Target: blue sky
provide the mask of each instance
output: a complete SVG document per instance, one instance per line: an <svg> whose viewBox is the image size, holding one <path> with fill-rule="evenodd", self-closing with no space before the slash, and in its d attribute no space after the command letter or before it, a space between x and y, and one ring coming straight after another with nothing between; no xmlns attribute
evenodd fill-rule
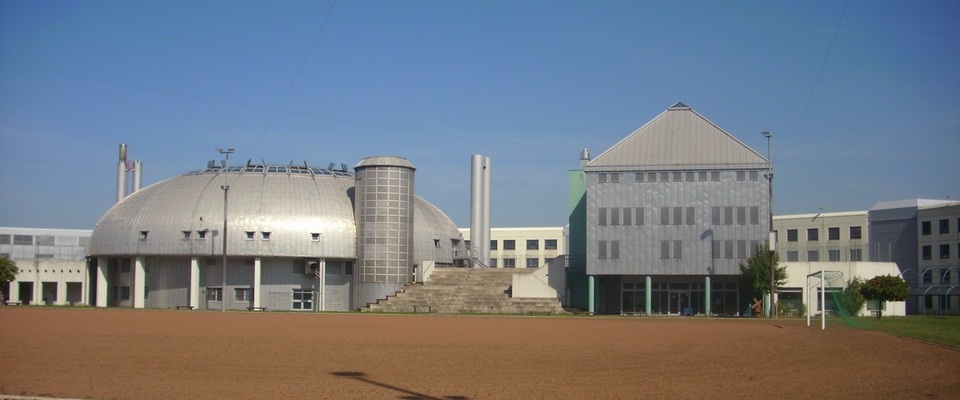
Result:
<svg viewBox="0 0 960 400"><path fill-rule="evenodd" d="M599 154L679 100L762 154L767 152L762 130L773 132L775 214L863 210L880 201L960 196L960 3L953 1L722 1L15 1L0 3L0 226L90 229L115 200L117 145L127 143L130 159L144 162L144 186L204 167L220 147L236 147L232 161L354 165L368 155L401 155L417 166L417 193L444 210L459 227L469 225L470 155L479 153L492 158L492 226L560 226L567 222L567 171L577 167L580 148Z"/></svg>

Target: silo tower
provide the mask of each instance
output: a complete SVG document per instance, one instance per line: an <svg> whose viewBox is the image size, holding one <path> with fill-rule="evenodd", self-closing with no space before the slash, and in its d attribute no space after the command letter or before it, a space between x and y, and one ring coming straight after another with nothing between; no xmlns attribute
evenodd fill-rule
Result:
<svg viewBox="0 0 960 400"><path fill-rule="evenodd" d="M404 285L412 281L414 247L414 186L415 168L406 158L395 156L376 156L363 159L356 165L354 202L357 231L357 262L355 274L357 285L357 306L361 307L401 290Z"/></svg>

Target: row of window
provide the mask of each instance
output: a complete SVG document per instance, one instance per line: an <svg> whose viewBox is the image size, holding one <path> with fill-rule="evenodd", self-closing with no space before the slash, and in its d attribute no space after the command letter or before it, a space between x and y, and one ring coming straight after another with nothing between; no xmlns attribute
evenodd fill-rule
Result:
<svg viewBox="0 0 960 400"><path fill-rule="evenodd" d="M745 259L750 257L756 253L759 241L753 240L714 240L712 243L711 253L713 259ZM660 243L660 259L683 259L683 242L680 240L662 240ZM620 240L600 240L598 243L598 259L619 259Z"/></svg>
<svg viewBox="0 0 960 400"><path fill-rule="evenodd" d="M938 219L938 234L949 234L951 230L950 229L949 219ZM921 221L921 233L924 237L932 234L932 221ZM958 217L957 222L958 229L960 229L960 219Z"/></svg>
<svg viewBox="0 0 960 400"><path fill-rule="evenodd" d="M634 182L638 183L671 182L700 182L711 181L715 182L720 181L720 171L663 171L659 172L634 172ZM759 171L755 170L747 171L736 171L736 181L758 181L760 177ZM610 172L608 173L598 173L598 183L620 183L620 172ZM626 175L629 173L622 173Z"/></svg>
<svg viewBox="0 0 960 400"><path fill-rule="evenodd" d="M493 268L498 268L502 263L502 268L517 268L515 258L504 258L502 259L490 259L489 261L490 265L489 266ZM540 265L540 258L525 258L525 268L538 268Z"/></svg>
<svg viewBox="0 0 960 400"><path fill-rule="evenodd" d="M934 283L933 277L936 276L938 277L938 283L943 284L947 284L952 283L951 280L952 280L951 269L956 269L956 267L951 268L943 269L928 269L923 271L922 274L921 280L923 284L929 285Z"/></svg>
<svg viewBox="0 0 960 400"><path fill-rule="evenodd" d="M206 229L199 231L181 231L181 238L184 240L190 240L195 238L195 240L205 240L210 230ZM244 233L246 240L256 240L258 231L244 231ZM270 240L273 232L267 231L260 231L259 239L266 241ZM319 242L322 234L313 232L309 234L312 242ZM139 231L139 240L147 240L149 236L150 231Z"/></svg>
<svg viewBox="0 0 960 400"><path fill-rule="evenodd" d="M950 259L951 257L950 244L939 244L939 259ZM933 260L933 249L932 245L925 245L921 247L921 258L924 260ZM958 244L958 254L960 254L960 244Z"/></svg>
<svg viewBox="0 0 960 400"><path fill-rule="evenodd" d="M62 246L71 246L79 244L79 246L89 246L89 237L43 235L35 235L0 234L0 245L23 245L30 246L34 245L41 246L56 246L58 243Z"/></svg>
<svg viewBox="0 0 960 400"><path fill-rule="evenodd" d="M862 226L851 226L849 229L848 240L857 240L862 239ZM841 238L840 227L827 227L828 240L840 240ZM806 236L807 241L819 241L820 232L820 228L808 228ZM798 229L787 229L787 242L798 242Z"/></svg>
<svg viewBox="0 0 960 400"><path fill-rule="evenodd" d="M713 206L711 210L711 224L716 226L725 225L760 225L759 206ZM633 207L613 208L599 207L598 212L598 226L641 226L645 224L645 207ZM659 225L696 225L696 207L659 207Z"/></svg>
<svg viewBox="0 0 960 400"><path fill-rule="evenodd" d="M838 249L829 249L827 252L827 261L836 262L845 261L841 259L842 250ZM854 249L849 249L849 257L847 261L851 261L856 262L863 261L862 253L862 249L856 248ZM821 261L820 256L820 250L809 250L806 254L807 258L806 261L813 262ZM791 262L799 262L799 251L786 251L786 261Z"/></svg>
<svg viewBox="0 0 960 400"><path fill-rule="evenodd" d="M544 250L557 250L558 242L556 239L543 239ZM540 250L540 239L528 239L526 242L526 250ZM502 240L503 244L503 250L516 250L516 240L509 239L507 240ZM498 250L499 246L498 240L490 240L490 250Z"/></svg>

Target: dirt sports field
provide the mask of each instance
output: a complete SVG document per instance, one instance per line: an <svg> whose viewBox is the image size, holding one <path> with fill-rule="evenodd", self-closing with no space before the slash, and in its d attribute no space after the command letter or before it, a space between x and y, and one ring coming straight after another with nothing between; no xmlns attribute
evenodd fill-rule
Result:
<svg viewBox="0 0 960 400"><path fill-rule="evenodd" d="M768 398L960 398L960 352L868 331L829 326L827 331L806 327L802 320L603 317L492 317L470 316L321 314L114 310L0 307L0 394L103 399L216 398L247 399L431 399Z"/></svg>

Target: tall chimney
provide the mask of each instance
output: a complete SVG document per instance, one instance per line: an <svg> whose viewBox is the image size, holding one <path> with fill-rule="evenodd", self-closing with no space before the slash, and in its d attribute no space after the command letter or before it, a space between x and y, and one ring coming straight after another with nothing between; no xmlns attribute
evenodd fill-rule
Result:
<svg viewBox="0 0 960 400"><path fill-rule="evenodd" d="M120 144L119 149L119 160L117 168L117 185L116 202L118 203L124 199L126 195L126 168L127 146L124 144Z"/></svg>
<svg viewBox="0 0 960 400"><path fill-rule="evenodd" d="M140 160L136 160L134 164L133 174L133 184L132 193L139 191L141 189L142 175L142 164Z"/></svg>
<svg viewBox="0 0 960 400"><path fill-rule="evenodd" d="M490 186L491 158L480 155L473 155L471 159L471 249L473 258L483 265L489 265L490 237Z"/></svg>

